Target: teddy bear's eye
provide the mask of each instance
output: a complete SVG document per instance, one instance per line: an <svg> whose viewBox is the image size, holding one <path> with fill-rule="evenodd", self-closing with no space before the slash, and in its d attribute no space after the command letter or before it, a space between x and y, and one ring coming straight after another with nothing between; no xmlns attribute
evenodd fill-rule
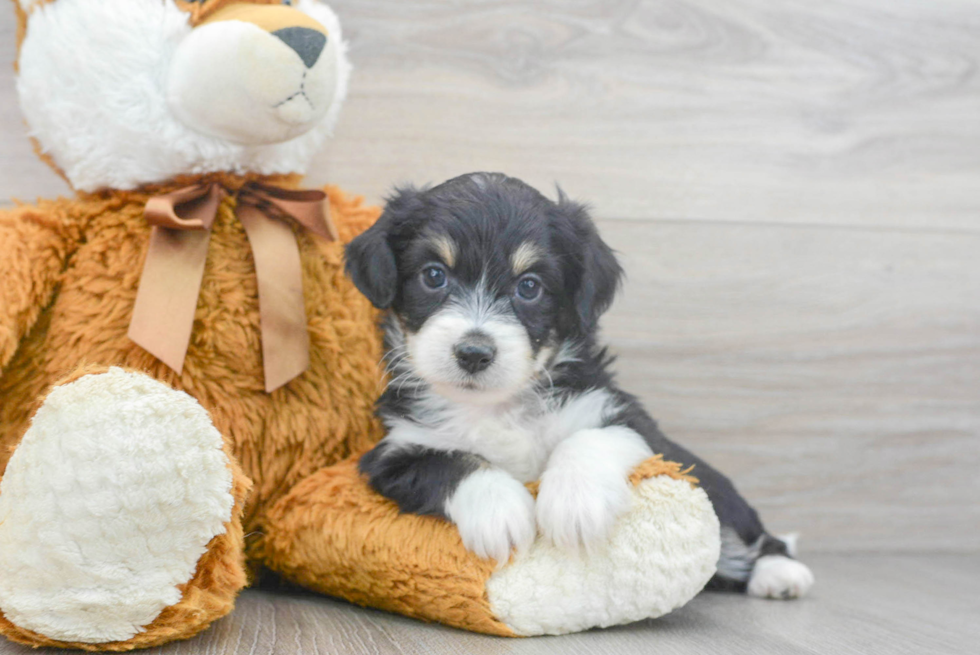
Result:
<svg viewBox="0 0 980 655"><path fill-rule="evenodd" d="M292 6L293 4L293 0L282 0L282 5L288 6Z"/></svg>

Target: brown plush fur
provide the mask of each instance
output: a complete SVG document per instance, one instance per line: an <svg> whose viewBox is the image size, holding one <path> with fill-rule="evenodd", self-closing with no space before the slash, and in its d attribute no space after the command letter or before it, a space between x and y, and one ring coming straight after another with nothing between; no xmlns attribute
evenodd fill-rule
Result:
<svg viewBox="0 0 980 655"><path fill-rule="evenodd" d="M375 328L376 312L342 273L342 242L327 242L299 233L311 346L310 370L272 395L264 392L257 294L253 260L243 228L233 214L234 199L226 198L215 221L192 337L182 375L177 375L126 337L149 232L141 213L147 197L190 183L180 179L173 184L130 192L107 192L42 203L0 215L0 366L0 471L6 465L10 448L20 440L40 397L52 383L82 363L124 366L146 373L196 397L209 412L255 487L245 515L246 532L261 529L262 511L304 477L374 443L380 435L371 407L380 387L380 343ZM379 212L328 187L332 215L344 243L371 224ZM208 176L234 189L245 181L240 176Z"/></svg>
<svg viewBox="0 0 980 655"><path fill-rule="evenodd" d="M176 0L176 4L184 11L190 15L190 21L192 25L196 25L224 7L236 3L242 3L243 0L205 0L202 2L196 2L185 0ZM260 5L263 4L278 5L282 4L282 0L245 0L250 4Z"/></svg>
<svg viewBox="0 0 980 655"><path fill-rule="evenodd" d="M515 636L512 630L492 615L486 593L486 583L495 569L494 562L481 559L464 548L457 530L447 521L434 517L400 513L395 503L373 492L358 472L355 458L308 477L277 503L268 514L269 535L266 541L270 559L284 575L310 588L354 602L478 632L503 636ZM677 463L664 461L660 455L642 462L629 477L632 485L659 474L696 483ZM536 493L536 482L527 486Z"/></svg>
<svg viewBox="0 0 980 655"><path fill-rule="evenodd" d="M115 365L141 371L197 398L222 434L236 473L236 518L227 535L215 539L179 605L169 608L143 633L129 641L97 648L123 650L190 636L231 609L234 596L246 581L241 567L244 552L253 566L277 564L265 559L266 511L302 480L354 453L369 448L382 434L371 409L380 387L380 340L376 328L376 312L342 273L342 245L375 221L380 211L329 186L330 212L342 239L332 243L298 231L311 347L311 368L272 395L264 392L257 293L253 259L243 227L234 216L234 197L224 199L213 227L206 269L183 373L179 376L126 337L150 231L141 214L147 197L196 182L217 181L234 190L251 178L217 174L183 179L130 192L110 191L50 201L0 212L0 402L0 475L47 391L60 381ZM0 633L33 645L54 643L0 620ZM295 187L298 177L260 178L269 183ZM249 483L254 485L247 503L241 503Z"/></svg>
<svg viewBox="0 0 980 655"><path fill-rule="evenodd" d="M230 4L245 2L252 4L264 4L277 5L281 4L283 0L206 0L202 1L184 0L175 0L178 7L189 15L191 24L196 25L220 9ZM18 49L26 31L26 27L28 15L19 4L19 0L13 0L18 23L17 38ZM38 4L52 2L55 0L42 0Z"/></svg>

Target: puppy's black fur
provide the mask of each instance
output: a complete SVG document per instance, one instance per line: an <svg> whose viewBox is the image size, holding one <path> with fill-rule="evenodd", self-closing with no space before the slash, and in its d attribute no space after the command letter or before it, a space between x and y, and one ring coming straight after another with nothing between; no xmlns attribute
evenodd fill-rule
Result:
<svg viewBox="0 0 980 655"><path fill-rule="evenodd" d="M601 240L585 208L561 196L554 203L524 183L500 174L474 174L459 177L426 191L407 187L395 191L379 221L347 247L347 271L356 285L377 307L391 310L385 326L389 352L404 348L404 334L417 332L440 309L477 285L524 326L535 358L546 352L545 374L533 382L533 392L559 403L596 389L604 389L616 399L617 412L605 418L605 425L625 425L642 435L654 453L693 467L723 526L739 540L723 539L722 565L710 586L744 590L756 558L774 554L789 556L786 543L768 534L759 518L726 477L686 449L666 438L635 397L619 389L609 369L613 359L595 342L598 319L611 303L623 273L611 249ZM377 491L397 501L403 511L445 516L445 505L462 479L488 462L474 453L417 446L394 449L384 441L361 460L361 468ZM405 419L423 426L432 419L423 398L432 391L410 370L405 373L412 384L391 384L378 401L377 412L386 423ZM530 242L543 254L531 269L546 291L533 302L524 302L514 290L519 281L509 262L517 247ZM419 282L419 272L439 257L429 236L448 236L458 248L446 287L434 290ZM408 365L393 355L388 362L398 374Z"/></svg>

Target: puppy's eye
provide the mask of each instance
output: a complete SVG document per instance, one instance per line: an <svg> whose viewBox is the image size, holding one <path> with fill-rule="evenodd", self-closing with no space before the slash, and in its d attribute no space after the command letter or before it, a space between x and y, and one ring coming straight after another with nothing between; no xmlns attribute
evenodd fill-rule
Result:
<svg viewBox="0 0 980 655"><path fill-rule="evenodd" d="M522 299L526 301L534 301L540 297L542 289L542 285L539 279L534 276L529 275L520 279L516 286L516 294Z"/></svg>
<svg viewBox="0 0 980 655"><path fill-rule="evenodd" d="M447 275L445 270L439 266L429 266L422 270L421 275L422 282L427 288L435 290L446 286L447 280Z"/></svg>

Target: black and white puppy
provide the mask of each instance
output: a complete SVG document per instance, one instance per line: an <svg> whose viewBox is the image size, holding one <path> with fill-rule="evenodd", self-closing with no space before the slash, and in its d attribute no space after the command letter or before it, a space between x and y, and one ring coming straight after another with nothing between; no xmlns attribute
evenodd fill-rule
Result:
<svg viewBox="0 0 980 655"><path fill-rule="evenodd" d="M584 207L560 196L557 204L519 180L495 173L477 173L458 177L426 191L406 187L395 192L378 222L348 245L346 269L355 284L377 307L390 310L386 319L387 363L392 379L378 402L378 414L387 427L387 436L361 460L361 469L376 490L395 501L403 511L444 517L456 524L465 546L480 556L506 562L512 549L528 547L538 531L559 547L587 547L606 538L617 517L629 507L628 472L653 453L691 466L713 504L722 526L722 551L713 586L741 589L758 596L788 598L804 595L814 580L808 568L791 557L792 543L768 535L755 512L720 472L665 437L634 397L618 389L609 370L611 359L596 343L597 321L613 300L622 272L611 249L601 240ZM536 502L523 483L539 479L540 487Z"/></svg>

